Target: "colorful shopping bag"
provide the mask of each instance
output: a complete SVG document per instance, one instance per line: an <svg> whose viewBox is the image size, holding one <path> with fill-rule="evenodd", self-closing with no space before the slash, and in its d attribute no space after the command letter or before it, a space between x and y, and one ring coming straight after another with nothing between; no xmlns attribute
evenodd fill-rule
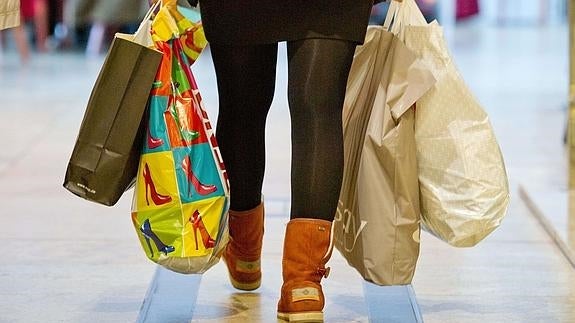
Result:
<svg viewBox="0 0 575 323"><path fill-rule="evenodd" d="M176 25L169 11L163 6L156 17L153 29L157 48L163 55L149 101L149 107L143 151L141 155L132 208L132 219L142 245L149 259L171 270L182 273L202 273L217 262L228 240L227 213L229 201L229 190L225 170L211 126L190 67L190 61L183 46L182 35L193 27L195 33L202 32L201 25L195 25L182 31ZM195 48L201 51L202 45L195 43Z"/></svg>

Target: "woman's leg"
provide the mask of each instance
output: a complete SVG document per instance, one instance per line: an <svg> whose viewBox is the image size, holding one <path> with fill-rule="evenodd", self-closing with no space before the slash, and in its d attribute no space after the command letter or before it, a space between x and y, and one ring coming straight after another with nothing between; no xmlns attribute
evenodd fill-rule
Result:
<svg viewBox="0 0 575 323"><path fill-rule="evenodd" d="M264 44L266 45L234 46L211 45L211 51L216 71L219 97L219 114L217 124L216 135L230 183L231 210L242 211L253 209L261 203L261 193L265 167L265 130L266 118L274 96L277 58L277 44Z"/></svg>
<svg viewBox="0 0 575 323"><path fill-rule="evenodd" d="M227 265L230 281L234 287L241 290L253 290L261 285L261 271L260 260L264 229L264 207L261 201L261 193L265 164L265 126L267 114L273 99L275 84L275 73L277 57L277 44L270 45L236 46L211 45L211 50L217 76L219 99L219 113L216 134L222 156L230 182L230 190L231 204L229 214L229 226L230 240L222 257Z"/></svg>
<svg viewBox="0 0 575 323"><path fill-rule="evenodd" d="M283 282L278 307L278 318L289 321L308 322L323 322L323 309L325 302L321 281L329 272L325 266L332 253L331 234L332 222L337 208L343 173L343 152L342 111L348 76L356 44L348 41L321 39L309 39L298 41L288 42L289 75L288 96L292 121L292 201L291 218L286 227L282 265Z"/></svg>
<svg viewBox="0 0 575 323"><path fill-rule="evenodd" d="M292 176L291 218L312 218L332 221L336 213L343 174L343 150L342 111L348 76L356 46L354 42L328 39L308 39L304 40L288 42L288 60L289 68L288 95L292 124Z"/></svg>

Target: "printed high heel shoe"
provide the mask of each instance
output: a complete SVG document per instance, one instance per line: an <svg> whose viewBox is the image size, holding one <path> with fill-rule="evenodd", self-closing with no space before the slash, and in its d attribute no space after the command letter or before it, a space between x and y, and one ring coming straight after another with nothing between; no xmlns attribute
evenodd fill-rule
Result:
<svg viewBox="0 0 575 323"><path fill-rule="evenodd" d="M154 258L154 253L150 242L150 238L142 233L144 237L150 251L151 255L150 257ZM140 230L142 230L141 227Z"/></svg>
<svg viewBox="0 0 575 323"><path fill-rule="evenodd" d="M196 210L189 219L189 222L192 223L194 235L195 240L196 250L199 250L197 235L197 232L199 229L203 245L205 249L213 248L215 245L215 241L209 234L205 226L198 210Z"/></svg>
<svg viewBox="0 0 575 323"><path fill-rule="evenodd" d="M157 148L163 145L163 139L159 138L155 138L151 135L151 131L149 127L148 126L147 133L147 144L149 149L152 150Z"/></svg>
<svg viewBox="0 0 575 323"><path fill-rule="evenodd" d="M191 64L195 62L198 58L201 53L207 42L202 29L199 25L196 25L191 28L185 31L180 37L180 47L189 59L188 63Z"/></svg>
<svg viewBox="0 0 575 323"><path fill-rule="evenodd" d="M168 203L172 201L172 197L168 195L162 195L157 192L155 185L152 179L149 167L147 163L146 163L144 168L143 175L145 181L146 193L146 202L149 207L148 191L150 191L150 196L155 205L162 205Z"/></svg>
<svg viewBox="0 0 575 323"><path fill-rule="evenodd" d="M201 195L207 195L217 191L217 185L206 185L200 182L196 175L193 172L191 165L191 159L189 155L184 158L182 162L182 168L186 175L188 179L189 183L191 183L196 191ZM188 190L191 197L191 191L189 188Z"/></svg>
<svg viewBox="0 0 575 323"><path fill-rule="evenodd" d="M163 253L166 255L172 252L176 249L172 246L164 244L159 238L152 230L151 225L149 219L146 219L140 228L140 231L146 240L151 253L151 257L155 256L154 255L150 240L154 241L154 243L159 252Z"/></svg>

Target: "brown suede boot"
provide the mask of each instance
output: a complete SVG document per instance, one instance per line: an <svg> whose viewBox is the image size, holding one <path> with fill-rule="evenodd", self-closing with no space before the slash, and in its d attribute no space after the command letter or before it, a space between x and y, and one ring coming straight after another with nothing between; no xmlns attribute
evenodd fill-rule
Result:
<svg viewBox="0 0 575 323"><path fill-rule="evenodd" d="M260 261L264 229L264 207L262 202L260 205L253 209L245 211L229 211L229 226L230 240L223 254L223 258L227 266L231 283L235 288L248 291L256 289L261 285L261 272Z"/></svg>
<svg viewBox="0 0 575 323"><path fill-rule="evenodd" d="M331 222L324 220L299 218L291 220L287 226L284 244L284 249L282 265L283 283L281 291L281 297L278 304L278 318L291 322L323 322L324 295L320 284L322 277L328 277L329 269L324 266L331 256L332 249L331 240Z"/></svg>

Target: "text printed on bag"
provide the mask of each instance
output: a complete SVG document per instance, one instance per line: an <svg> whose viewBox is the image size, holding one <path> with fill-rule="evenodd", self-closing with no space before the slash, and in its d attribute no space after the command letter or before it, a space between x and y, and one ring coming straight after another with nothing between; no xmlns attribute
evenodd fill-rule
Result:
<svg viewBox="0 0 575 323"><path fill-rule="evenodd" d="M80 183L76 183L77 186L83 189L92 194L95 194L96 192L96 190L90 188L85 185Z"/></svg>
<svg viewBox="0 0 575 323"><path fill-rule="evenodd" d="M339 221L342 222L343 229L344 233L344 239L343 244L345 251L350 252L354 249L355 245L360 234L367 225L367 221L363 220L359 220L359 227L357 227L357 221L354 221L356 218L349 209L345 208L343 203L341 200L338 202L338 206L335 218L334 223ZM347 239L351 234L354 239Z"/></svg>

